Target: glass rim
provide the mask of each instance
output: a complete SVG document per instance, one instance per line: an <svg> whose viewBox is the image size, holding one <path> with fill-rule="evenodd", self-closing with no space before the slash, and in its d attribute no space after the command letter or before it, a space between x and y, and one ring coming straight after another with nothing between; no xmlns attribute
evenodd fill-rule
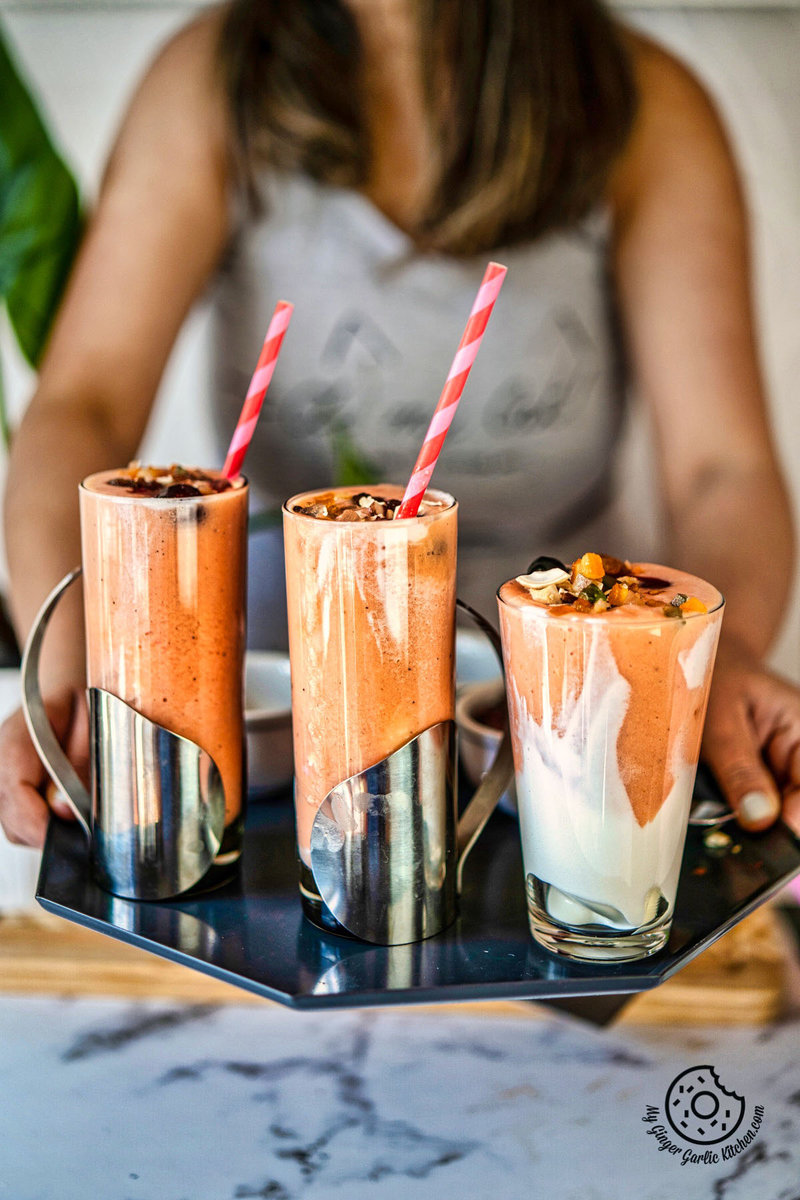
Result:
<svg viewBox="0 0 800 1200"><path fill-rule="evenodd" d="M281 505L282 512L290 517L314 521L320 519L306 513L293 511L290 505L324 494L344 495L364 493L371 494L379 494L381 488L390 488L401 492L405 489L399 485L386 482L380 482L372 485L344 485L340 487L320 488L311 489L291 496ZM404 523L412 522L419 523L431 522L458 508L458 501L451 493L435 488L426 488L423 498L427 496L448 501L446 507L411 518L402 518ZM377 526L384 527L400 527L393 521L377 521L351 522L324 521L324 523L338 528L359 529Z"/></svg>

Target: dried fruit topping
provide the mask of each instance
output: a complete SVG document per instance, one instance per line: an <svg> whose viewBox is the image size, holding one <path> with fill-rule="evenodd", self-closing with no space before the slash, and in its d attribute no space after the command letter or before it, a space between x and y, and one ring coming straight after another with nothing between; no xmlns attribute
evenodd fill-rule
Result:
<svg viewBox="0 0 800 1200"><path fill-rule="evenodd" d="M704 602L698 598L681 593L677 593L673 598L668 606L667 604L664 610L666 615L670 617L679 616L694 613L706 613L708 610Z"/></svg>
<svg viewBox="0 0 800 1200"><path fill-rule="evenodd" d="M608 604L613 607L618 607L630 602L631 594L631 590L628 584L617 580L613 584L609 590L608 595Z"/></svg>
<svg viewBox="0 0 800 1200"><path fill-rule="evenodd" d="M602 558L599 554L588 552L572 564L573 583L579 576L589 581L602 580L606 573Z"/></svg>
<svg viewBox="0 0 800 1200"><path fill-rule="evenodd" d="M605 597L602 588L594 583L589 583L580 593L581 597L587 600L593 605L599 601L604 601Z"/></svg>
<svg viewBox="0 0 800 1200"><path fill-rule="evenodd" d="M684 613L707 613L708 609L705 603L698 598L690 595L681 605L681 611Z"/></svg>

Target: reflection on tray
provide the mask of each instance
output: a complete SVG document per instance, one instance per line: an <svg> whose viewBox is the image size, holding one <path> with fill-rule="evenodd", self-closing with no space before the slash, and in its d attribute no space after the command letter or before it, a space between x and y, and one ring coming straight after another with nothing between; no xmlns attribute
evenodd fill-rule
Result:
<svg viewBox="0 0 800 1200"><path fill-rule="evenodd" d="M145 903L119 899L102 891L89 877L86 841L72 825L53 819L44 853L37 897L44 907L69 919L294 1007L314 1007L488 999L557 998L634 992L657 986L800 871L800 843L782 824L761 835L746 835L728 825L740 852L716 856L705 851L702 830L689 831L671 937L667 949L649 959L619 964L582 964L555 957L535 944L528 933L516 821L500 812L493 817L467 864L459 919L442 935L410 945L382 947L325 934L302 917L297 889L292 808L285 796L280 803L251 805L241 878L224 889L169 902Z"/></svg>

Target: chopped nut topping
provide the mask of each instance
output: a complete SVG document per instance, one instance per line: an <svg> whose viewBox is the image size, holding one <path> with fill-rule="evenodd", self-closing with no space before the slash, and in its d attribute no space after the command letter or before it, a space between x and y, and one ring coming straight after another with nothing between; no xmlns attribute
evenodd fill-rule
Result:
<svg viewBox="0 0 800 1200"><path fill-rule="evenodd" d="M689 614L708 611L705 604L696 597L677 593L668 604L664 602L663 592L668 585L666 581L645 575L633 575L630 562L611 556L587 552L572 563L570 572L555 565L558 560L542 557L535 559L528 573L516 577L516 582L528 590L532 600L547 605L568 606L580 613L599 613L628 605L660 609L665 617L681 618Z"/></svg>
<svg viewBox="0 0 800 1200"><path fill-rule="evenodd" d="M293 511L314 517L342 522L357 522L383 520L393 520L401 503L399 499L390 499L363 492L352 495L338 495L333 491L326 498L324 503L319 501L314 503L293 506Z"/></svg>

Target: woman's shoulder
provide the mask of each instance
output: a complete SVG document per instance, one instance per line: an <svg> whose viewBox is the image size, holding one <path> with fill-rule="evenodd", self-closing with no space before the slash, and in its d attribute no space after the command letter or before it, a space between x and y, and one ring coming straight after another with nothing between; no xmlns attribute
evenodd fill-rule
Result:
<svg viewBox="0 0 800 1200"><path fill-rule="evenodd" d="M628 31L626 36L633 61L638 93L638 109L631 136L611 178L610 195L612 210L625 206L651 184L670 183L681 173L687 178L724 172L735 174L734 160L725 128L712 96L688 65L662 46L641 34Z"/></svg>
<svg viewBox="0 0 800 1200"><path fill-rule="evenodd" d="M164 185L180 176L224 180L229 173L227 104L218 66L218 52L224 9L215 8L203 12L170 36L157 51L142 76L130 101L108 160L106 176L129 167L139 171L148 164L161 173Z"/></svg>
<svg viewBox="0 0 800 1200"><path fill-rule="evenodd" d="M149 73L173 74L187 72L191 79L209 79L213 76L220 42L229 6L223 4L204 9L181 25L165 39L153 58Z"/></svg>
<svg viewBox="0 0 800 1200"><path fill-rule="evenodd" d="M183 122L188 134L193 126L202 131L205 138L224 137L226 116L224 89L219 68L219 47L226 9L220 6L203 11L171 34L155 53L141 79L133 100L133 107L138 105L160 113L163 122L178 121Z"/></svg>
<svg viewBox="0 0 800 1200"><path fill-rule="evenodd" d="M625 30L624 37L630 53L643 104L651 103L656 99L672 96L690 102L710 104L708 94L688 65L664 46L646 35L632 30Z"/></svg>

